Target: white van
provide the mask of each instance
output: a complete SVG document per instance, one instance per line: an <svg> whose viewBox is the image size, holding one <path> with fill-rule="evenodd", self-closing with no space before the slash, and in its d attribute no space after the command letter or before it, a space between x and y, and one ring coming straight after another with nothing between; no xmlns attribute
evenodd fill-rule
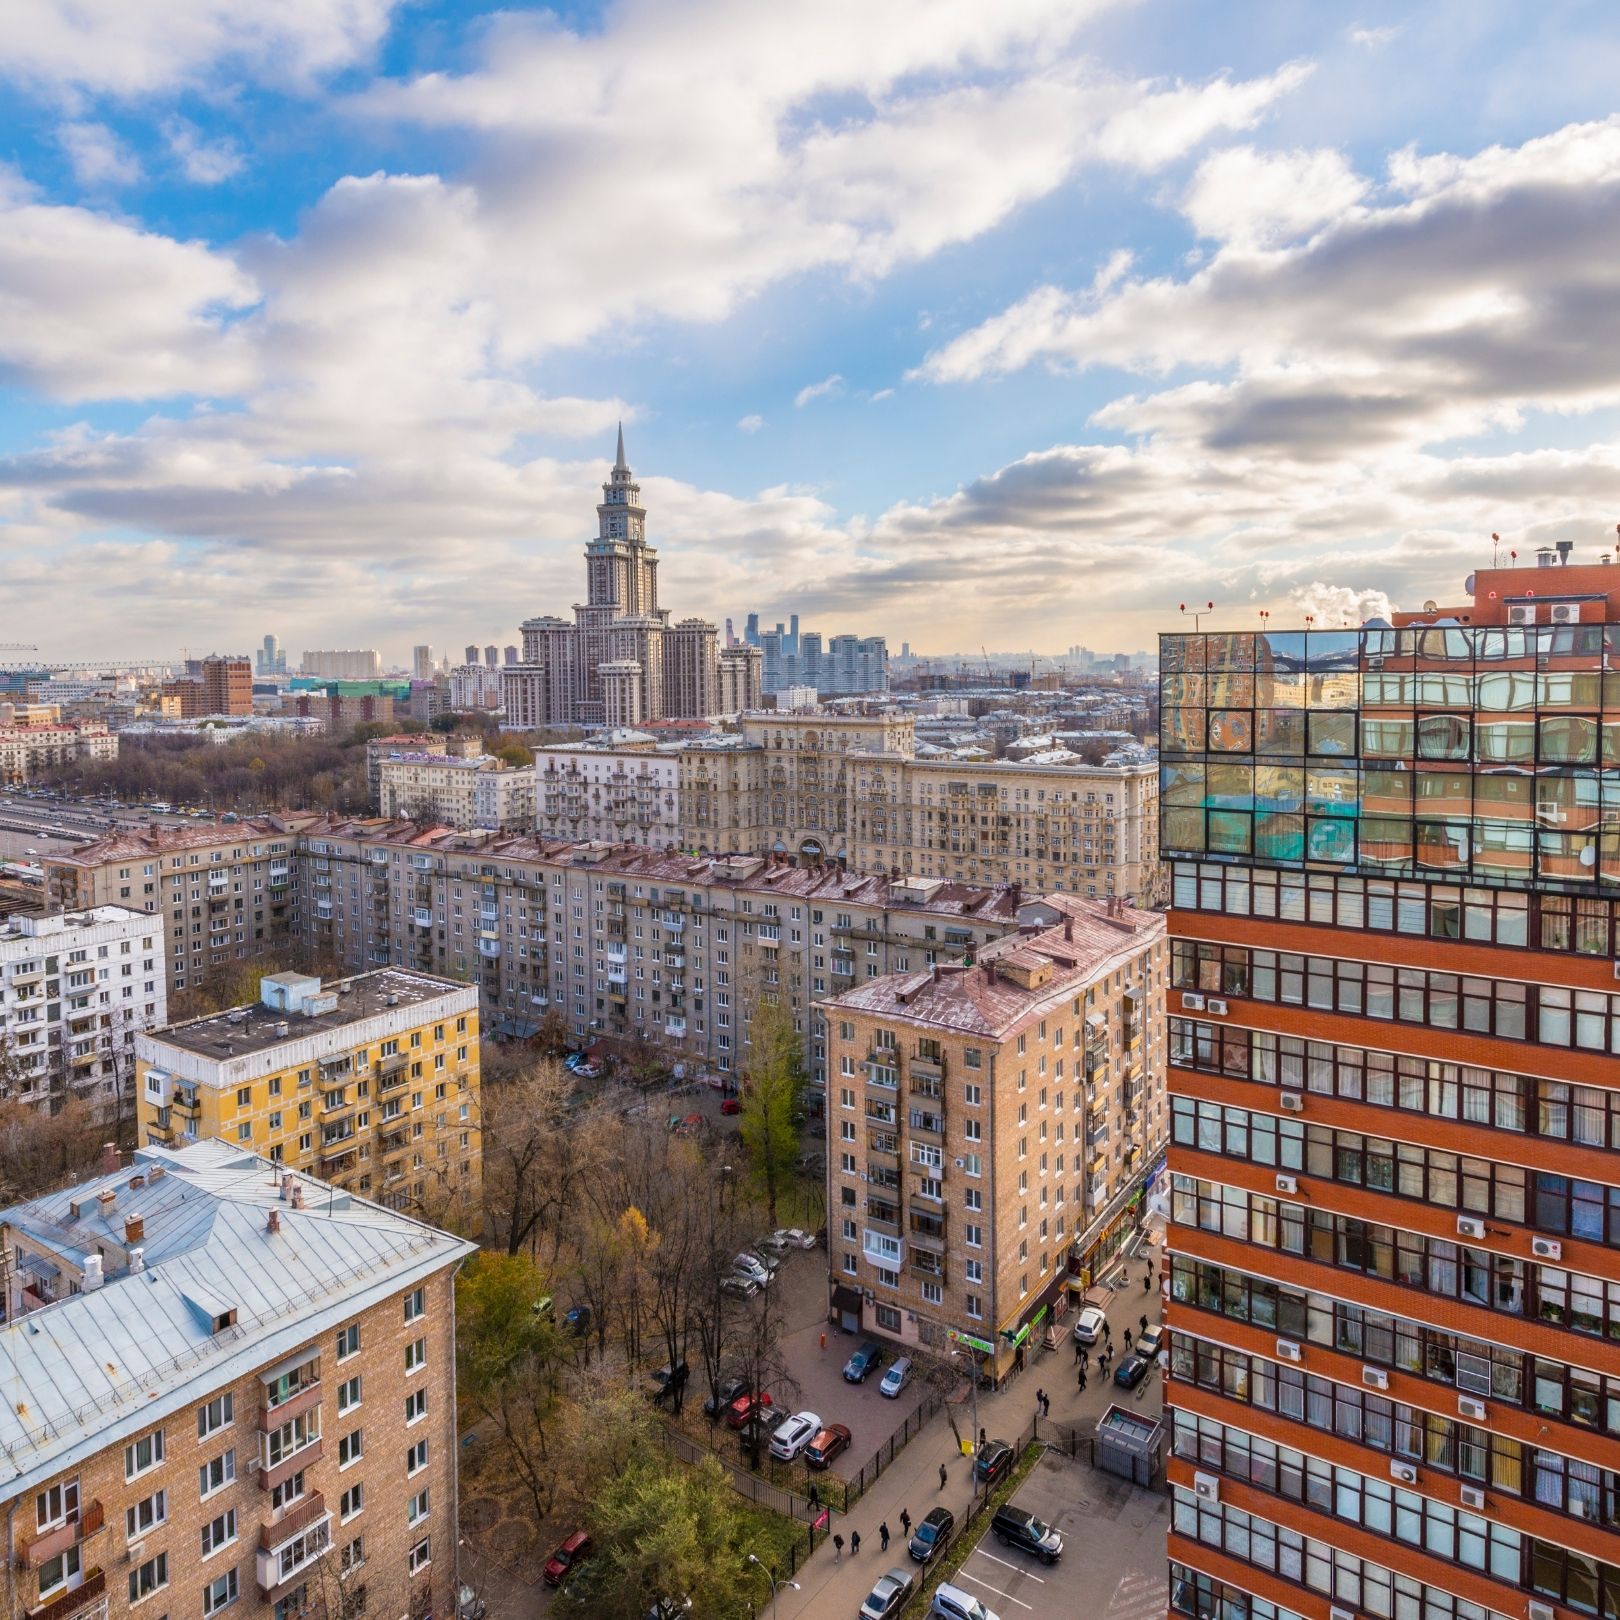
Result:
<svg viewBox="0 0 1620 1620"><path fill-rule="evenodd" d="M930 1614L942 1620L999 1620L998 1616L986 1607L984 1603L964 1589L943 1582L935 1591Z"/></svg>

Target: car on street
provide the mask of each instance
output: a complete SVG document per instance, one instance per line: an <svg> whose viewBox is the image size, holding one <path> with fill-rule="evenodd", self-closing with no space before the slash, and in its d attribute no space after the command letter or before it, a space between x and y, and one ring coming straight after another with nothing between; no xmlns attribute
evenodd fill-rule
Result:
<svg viewBox="0 0 1620 1620"><path fill-rule="evenodd" d="M737 1298L748 1299L757 1296L761 1291L761 1285L750 1276L734 1274L721 1280L719 1287L721 1292Z"/></svg>
<svg viewBox="0 0 1620 1620"><path fill-rule="evenodd" d="M749 1252L765 1269L769 1273L773 1275L780 1267L782 1262L781 1257L766 1249L762 1244Z"/></svg>
<svg viewBox="0 0 1620 1620"><path fill-rule="evenodd" d="M793 1419L788 1410L771 1407L757 1408L753 1417L739 1433L739 1443L745 1455L753 1452L759 1447L767 1445L778 1430Z"/></svg>
<svg viewBox="0 0 1620 1620"><path fill-rule="evenodd" d="M1104 1311L1096 1305L1087 1305L1082 1308L1074 1324L1073 1335L1075 1341L1084 1346L1093 1346L1102 1335L1106 1319Z"/></svg>
<svg viewBox="0 0 1620 1620"><path fill-rule="evenodd" d="M935 1507L929 1511L916 1527L907 1547L913 1560L926 1565L941 1549L954 1528L954 1516L949 1510L942 1507Z"/></svg>
<svg viewBox="0 0 1620 1620"><path fill-rule="evenodd" d="M846 1362L843 1368L843 1377L846 1382L861 1384L881 1364L883 1357L882 1347L874 1341L865 1341Z"/></svg>
<svg viewBox="0 0 1620 1620"><path fill-rule="evenodd" d="M999 1620L998 1615L987 1607L983 1602L964 1588L943 1582L936 1590L929 1613L933 1620Z"/></svg>
<svg viewBox="0 0 1620 1620"><path fill-rule="evenodd" d="M733 1270L736 1274L749 1278L762 1288L771 1281L771 1273L759 1256L749 1252L737 1254L732 1262Z"/></svg>
<svg viewBox="0 0 1620 1620"><path fill-rule="evenodd" d="M689 1367L684 1361L672 1367L667 1364L652 1372L650 1376L652 1399L657 1403L666 1397L684 1388L689 1376Z"/></svg>
<svg viewBox="0 0 1620 1620"><path fill-rule="evenodd" d="M911 1380L913 1365L910 1357L900 1357L886 1371L880 1385L880 1393L887 1398L897 1398L904 1390Z"/></svg>
<svg viewBox="0 0 1620 1620"><path fill-rule="evenodd" d="M774 1432L770 1444L771 1455L783 1461L793 1461L824 1427L821 1418L813 1412L801 1410Z"/></svg>
<svg viewBox="0 0 1620 1620"><path fill-rule="evenodd" d="M1002 1546L1016 1548L1041 1558L1044 1563L1051 1565L1063 1554L1063 1540L1053 1528L1028 1511L1008 1504L999 1509L992 1519L991 1530Z"/></svg>
<svg viewBox="0 0 1620 1620"><path fill-rule="evenodd" d="M724 1116L736 1116L741 1114L741 1099L736 1097L728 1097L721 1100L720 1113Z"/></svg>
<svg viewBox="0 0 1620 1620"><path fill-rule="evenodd" d="M1163 1323L1153 1322L1142 1332L1136 1341L1136 1349L1151 1359L1156 1358L1162 1346L1164 1330Z"/></svg>
<svg viewBox="0 0 1620 1620"><path fill-rule="evenodd" d="M756 1251L765 1257L772 1257L779 1264L784 1260L790 1247L776 1235L772 1234L760 1240L755 1246Z"/></svg>
<svg viewBox="0 0 1620 1620"><path fill-rule="evenodd" d="M1153 1364L1152 1358L1143 1354L1140 1349L1133 1349L1114 1371L1112 1380L1115 1385L1126 1390L1135 1389L1149 1373Z"/></svg>
<svg viewBox="0 0 1620 1620"><path fill-rule="evenodd" d="M544 1565L543 1576L548 1585L559 1586L573 1568L586 1558L592 1549L591 1539L587 1532L577 1529L557 1547Z"/></svg>
<svg viewBox="0 0 1620 1620"><path fill-rule="evenodd" d="M728 1426L736 1430L744 1429L755 1414L771 1407L774 1403L769 1392L739 1394L729 1405L726 1416Z"/></svg>
<svg viewBox="0 0 1620 1620"><path fill-rule="evenodd" d="M703 1406L704 1413L712 1417L725 1412L739 1397L747 1395L751 1388L749 1380L741 1377L728 1377L720 1379L717 1391L705 1399Z"/></svg>
<svg viewBox="0 0 1620 1620"><path fill-rule="evenodd" d="M915 1585L915 1578L908 1570L896 1567L879 1577L859 1611L860 1620L888 1620L909 1597Z"/></svg>
<svg viewBox="0 0 1620 1620"><path fill-rule="evenodd" d="M851 1432L848 1427L840 1424L829 1424L817 1434L806 1449L804 1455L807 1468L818 1470L827 1468L834 1459L850 1446Z"/></svg>
<svg viewBox="0 0 1620 1620"><path fill-rule="evenodd" d="M1010 1444L1004 1440L990 1439L980 1446L974 1465L976 1479L988 1483L992 1483L1002 1477L1010 1467L1013 1459L1013 1450Z"/></svg>
<svg viewBox="0 0 1620 1620"><path fill-rule="evenodd" d="M458 1620L485 1620L486 1610L486 1602L469 1586L464 1584L459 1587L458 1600Z"/></svg>
<svg viewBox="0 0 1620 1620"><path fill-rule="evenodd" d="M811 1250L816 1246L816 1239L814 1234L798 1228L777 1229L773 1236L789 1249Z"/></svg>

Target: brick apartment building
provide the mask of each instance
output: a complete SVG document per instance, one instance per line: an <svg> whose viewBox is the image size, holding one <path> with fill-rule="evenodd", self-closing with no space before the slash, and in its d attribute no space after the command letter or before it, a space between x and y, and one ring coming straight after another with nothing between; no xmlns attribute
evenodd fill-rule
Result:
<svg viewBox="0 0 1620 1620"><path fill-rule="evenodd" d="M1170 1349L1171 1608L1188 1615L1550 1620L1620 1611L1620 1004L1616 976L1620 833L1610 801L1620 745L1620 568L1558 565L1550 550L1535 567L1482 570L1462 605L1352 629L1162 637L1162 844L1172 879Z"/></svg>
<svg viewBox="0 0 1620 1620"><path fill-rule="evenodd" d="M1166 952L1163 916L1056 894L1025 907L1018 932L979 949L969 962L879 978L824 1003L830 1066L827 1117L831 1306L847 1330L876 1333L944 1355L951 1344L973 1351L990 1377L1022 1365L1131 1229L1150 1172L1157 1169L1167 1133L1162 1016Z"/></svg>
<svg viewBox="0 0 1620 1620"><path fill-rule="evenodd" d="M457 1448L454 1377L454 1271L472 1245L215 1141L176 1151L141 1149L133 1164L0 1214L7 1322L0 1330L0 1369L7 1391L0 1427L10 1472L1 1496L10 1534L5 1573L7 1611L30 1620L104 1620L108 1614L248 1615L283 1620L311 1611L422 1617L456 1612Z"/></svg>
<svg viewBox="0 0 1620 1620"><path fill-rule="evenodd" d="M161 696L178 701L178 718L187 719L214 716L248 715L253 712L252 687L252 666L248 658L212 657L189 661L185 675L163 684Z"/></svg>

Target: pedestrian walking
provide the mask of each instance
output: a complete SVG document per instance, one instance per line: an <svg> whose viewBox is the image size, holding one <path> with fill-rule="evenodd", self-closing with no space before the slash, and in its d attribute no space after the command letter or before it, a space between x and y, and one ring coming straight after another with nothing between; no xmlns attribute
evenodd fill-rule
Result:
<svg viewBox="0 0 1620 1620"><path fill-rule="evenodd" d="M987 1443L987 1437L985 1428L981 1427L979 1431L979 1444L982 1449Z"/></svg>
<svg viewBox="0 0 1620 1620"><path fill-rule="evenodd" d="M1143 1284L1143 1292L1151 1291L1153 1279L1151 1268L1144 1273Z"/></svg>
<svg viewBox="0 0 1620 1620"><path fill-rule="evenodd" d="M835 1548L835 1563L840 1562L842 1552L844 1545L844 1537L840 1534L834 1534L833 1541Z"/></svg>
<svg viewBox="0 0 1620 1620"><path fill-rule="evenodd" d="M1078 1340L1074 1340L1074 1361L1077 1366L1079 1364L1084 1348Z"/></svg>
<svg viewBox="0 0 1620 1620"><path fill-rule="evenodd" d="M1042 1398L1043 1416L1049 1419L1050 1415L1051 1398L1049 1394L1043 1393Z"/></svg>
<svg viewBox="0 0 1620 1620"><path fill-rule="evenodd" d="M808 1501L812 1507L819 1508L820 1504L819 1487L816 1483L812 1482L808 1491Z"/></svg>
<svg viewBox="0 0 1620 1620"><path fill-rule="evenodd" d="M890 1541L890 1531L885 1520L879 1525L880 1547L880 1551L886 1552Z"/></svg>
<svg viewBox="0 0 1620 1620"><path fill-rule="evenodd" d="M858 1553L861 1538L858 1530L852 1530L850 1537L850 1550L853 1556Z"/></svg>
<svg viewBox="0 0 1620 1620"><path fill-rule="evenodd" d="M947 1470L946 1465L942 1462L939 1469L940 1488L942 1492L945 1487L947 1480Z"/></svg>
<svg viewBox="0 0 1620 1620"><path fill-rule="evenodd" d="M1124 1342L1126 1350L1130 1351L1133 1341L1133 1332L1128 1326L1124 1331Z"/></svg>
<svg viewBox="0 0 1620 1620"><path fill-rule="evenodd" d="M903 1535L909 1539L911 1532L912 1521L908 1510L903 1508L900 1514L900 1519Z"/></svg>
<svg viewBox="0 0 1620 1620"><path fill-rule="evenodd" d="M1045 1392L1038 1387L1035 1396L1038 1408L1044 1412L1046 1401Z"/></svg>
<svg viewBox="0 0 1620 1620"><path fill-rule="evenodd" d="M1087 1388L1087 1370L1083 1365L1078 1372L1078 1390L1083 1394Z"/></svg>
<svg viewBox="0 0 1620 1620"><path fill-rule="evenodd" d="M1102 1325L1102 1331L1105 1341L1111 1343L1111 1324L1105 1319Z"/></svg>
<svg viewBox="0 0 1620 1620"><path fill-rule="evenodd" d="M1089 1367L1090 1361L1090 1350L1086 1347L1082 1347L1082 1352L1080 1358L1080 1363L1082 1367Z"/></svg>
<svg viewBox="0 0 1620 1620"><path fill-rule="evenodd" d="M1149 1317L1144 1313L1140 1318L1139 1324L1141 1333L1146 1334L1149 1324Z"/></svg>

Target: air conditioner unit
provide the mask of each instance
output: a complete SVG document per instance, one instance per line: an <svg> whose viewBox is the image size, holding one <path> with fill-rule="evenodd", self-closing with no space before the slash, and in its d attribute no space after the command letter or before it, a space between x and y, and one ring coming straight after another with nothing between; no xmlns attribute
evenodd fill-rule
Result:
<svg viewBox="0 0 1620 1620"><path fill-rule="evenodd" d="M1206 1003L1207 1011L1214 1016L1226 1016L1229 1010L1227 1002L1223 999L1210 998Z"/></svg>
<svg viewBox="0 0 1620 1620"><path fill-rule="evenodd" d="M1362 1366L1361 1377L1363 1384L1369 1387L1381 1390L1387 1390L1389 1386L1388 1372L1380 1368L1369 1366Z"/></svg>
<svg viewBox="0 0 1620 1620"><path fill-rule="evenodd" d="M1279 1358L1290 1361L1299 1362L1303 1360L1303 1351L1301 1346L1298 1342L1279 1337L1275 1343L1275 1352Z"/></svg>
<svg viewBox="0 0 1620 1620"><path fill-rule="evenodd" d="M1418 1470L1414 1465L1402 1461L1394 1460L1389 1465L1390 1476L1396 1481L1404 1484L1413 1485L1418 1484Z"/></svg>
<svg viewBox="0 0 1620 1620"><path fill-rule="evenodd" d="M1297 1092L1285 1091L1279 1094L1279 1103L1283 1111L1294 1113L1302 1113L1304 1109L1304 1096Z"/></svg>
<svg viewBox="0 0 1620 1620"><path fill-rule="evenodd" d="M1281 1193L1294 1194L1298 1191L1297 1179L1290 1175L1278 1174L1275 1179L1276 1190Z"/></svg>
<svg viewBox="0 0 1620 1620"><path fill-rule="evenodd" d="M1485 1421L1487 1417L1487 1409L1484 1402L1476 1398L1467 1396L1459 1396L1457 1404L1459 1416L1481 1422Z"/></svg>
<svg viewBox="0 0 1620 1620"><path fill-rule="evenodd" d="M1536 814L1539 820L1550 823L1562 823L1566 818L1565 810L1560 801L1554 800L1538 800L1536 804Z"/></svg>
<svg viewBox="0 0 1620 1620"><path fill-rule="evenodd" d="M1194 1472L1194 1493L1201 1500L1212 1503L1218 1503L1220 1499L1219 1492L1219 1481L1216 1476L1203 1472Z"/></svg>
<svg viewBox="0 0 1620 1620"><path fill-rule="evenodd" d="M1196 1011L1202 1011L1205 1007L1205 998L1202 994L1183 992L1181 1002L1183 1010Z"/></svg>
<svg viewBox="0 0 1620 1620"><path fill-rule="evenodd" d="M1532 1254L1538 1258L1557 1261L1561 1258L1561 1243L1553 1239L1542 1237L1533 1237L1531 1244Z"/></svg>
<svg viewBox="0 0 1620 1620"><path fill-rule="evenodd" d="M1486 1502L1485 1494L1482 1489L1474 1486L1465 1485L1460 1487L1460 1502L1463 1507L1479 1511L1485 1510Z"/></svg>
<svg viewBox="0 0 1620 1620"><path fill-rule="evenodd" d="M1572 624L1580 622L1581 612L1579 603L1563 603L1549 605L1549 621L1554 624Z"/></svg>
<svg viewBox="0 0 1620 1620"><path fill-rule="evenodd" d="M1538 611L1537 606L1532 604L1510 605L1508 609L1508 621L1510 625L1528 625L1536 623Z"/></svg>
<svg viewBox="0 0 1620 1620"><path fill-rule="evenodd" d="M1551 1605L1536 1601L1529 1601L1526 1612L1529 1620L1556 1620L1556 1612Z"/></svg>
<svg viewBox="0 0 1620 1620"><path fill-rule="evenodd" d="M1459 1236L1483 1241L1486 1235L1486 1228L1483 1220L1470 1217L1459 1216L1456 1221L1456 1228Z"/></svg>
<svg viewBox="0 0 1620 1620"><path fill-rule="evenodd" d="M248 1458L245 1464L245 1471L249 1474L258 1472L262 1465L261 1457L253 1456Z"/></svg>
<svg viewBox="0 0 1620 1620"><path fill-rule="evenodd" d="M139 1561L144 1553L144 1541L139 1540L129 1542L126 1549L126 1554L129 1561L133 1563Z"/></svg>

